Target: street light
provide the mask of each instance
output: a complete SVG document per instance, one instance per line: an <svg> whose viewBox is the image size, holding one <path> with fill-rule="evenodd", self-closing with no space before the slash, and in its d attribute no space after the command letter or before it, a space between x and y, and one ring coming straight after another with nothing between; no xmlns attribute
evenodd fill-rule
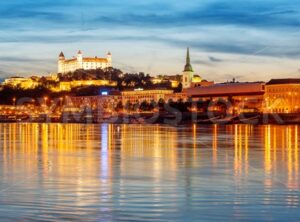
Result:
<svg viewBox="0 0 300 222"><path fill-rule="evenodd" d="M44 104L47 105L47 103L48 97L46 95L44 98Z"/></svg>
<svg viewBox="0 0 300 222"><path fill-rule="evenodd" d="M60 104L62 107L63 98L64 97L60 97L59 100L60 100Z"/></svg>
<svg viewBox="0 0 300 222"><path fill-rule="evenodd" d="M14 97L13 100L13 104L15 107L16 103L16 97Z"/></svg>

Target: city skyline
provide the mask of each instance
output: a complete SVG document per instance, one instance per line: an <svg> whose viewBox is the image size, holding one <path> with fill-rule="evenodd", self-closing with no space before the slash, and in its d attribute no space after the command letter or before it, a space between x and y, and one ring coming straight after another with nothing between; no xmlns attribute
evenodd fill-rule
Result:
<svg viewBox="0 0 300 222"><path fill-rule="evenodd" d="M281 0L277 1L242 1L237 4L230 4L223 0L209 1L195 1L182 4L178 1L169 1L159 2L155 0L150 0L139 3L129 0L125 1L121 4L114 1L101 1L101 5L90 1L48 1L38 2L27 0L0 3L0 12L1 27L0 48L2 52L0 58L0 79L15 75L29 76L33 74L44 74L56 71L58 53L63 50L67 57L73 56L80 48L87 56L100 55L107 51L111 51L114 57L114 67L127 72L144 72L152 75L163 74L181 74L185 61L185 51L187 46L191 48L191 62L196 73L209 80L224 81L235 78L241 81L254 81L259 80L266 81L272 78L289 77L298 77L300 73L300 45L299 41L300 33L297 29L299 25L300 14L295 6L300 4L295 1L285 2Z"/></svg>

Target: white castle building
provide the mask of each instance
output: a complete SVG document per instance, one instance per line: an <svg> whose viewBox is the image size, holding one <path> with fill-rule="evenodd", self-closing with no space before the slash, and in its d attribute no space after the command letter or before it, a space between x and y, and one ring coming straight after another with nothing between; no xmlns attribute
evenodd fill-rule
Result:
<svg viewBox="0 0 300 222"><path fill-rule="evenodd" d="M79 69L89 70L92 69L96 69L100 68L103 69L107 68L112 67L112 54L109 52L107 53L106 58L90 57L83 57L83 54L80 50L77 54L77 56L72 58L73 59L66 59L63 52L60 53L58 61L58 73L65 73L72 72Z"/></svg>

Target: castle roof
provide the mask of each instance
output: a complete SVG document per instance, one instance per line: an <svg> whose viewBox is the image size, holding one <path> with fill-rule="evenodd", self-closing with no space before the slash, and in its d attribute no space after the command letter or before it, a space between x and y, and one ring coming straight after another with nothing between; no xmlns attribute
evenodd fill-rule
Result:
<svg viewBox="0 0 300 222"><path fill-rule="evenodd" d="M99 58L95 57L97 58L93 58L85 57L87 58L83 58L83 62L97 62L106 63L107 61L107 59L105 58Z"/></svg>
<svg viewBox="0 0 300 222"><path fill-rule="evenodd" d="M85 57L87 58L83 58L82 61L85 62L95 62L102 63L106 63L108 62L106 58L93 58ZM66 60L65 63L68 63L77 62L77 58L73 58L73 59Z"/></svg>
<svg viewBox="0 0 300 222"><path fill-rule="evenodd" d="M77 58L73 58L73 59L66 60L65 63L68 63L77 62Z"/></svg>
<svg viewBox="0 0 300 222"><path fill-rule="evenodd" d="M59 57L65 57L63 52L62 51L59 55Z"/></svg>

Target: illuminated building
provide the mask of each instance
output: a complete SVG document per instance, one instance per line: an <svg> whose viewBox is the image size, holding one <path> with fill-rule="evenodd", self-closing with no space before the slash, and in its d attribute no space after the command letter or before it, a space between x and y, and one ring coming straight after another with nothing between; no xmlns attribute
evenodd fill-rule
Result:
<svg viewBox="0 0 300 222"><path fill-rule="evenodd" d="M158 102L161 99L165 100L166 96L173 93L173 90L163 89L156 89L152 90L140 90L128 91L124 91L120 94L122 94L122 100L123 104L126 104L128 102L134 103L137 102L141 103L141 102L145 101L149 102L154 101Z"/></svg>
<svg viewBox="0 0 300 222"><path fill-rule="evenodd" d="M23 113L26 111L28 111L28 107L27 107L23 105L16 106L8 105L0 105L0 115L5 114Z"/></svg>
<svg viewBox="0 0 300 222"><path fill-rule="evenodd" d="M40 84L32 78L15 77L11 77L11 78L6 79L3 84L4 85L10 86L15 88L18 87L24 89L32 89L38 86Z"/></svg>
<svg viewBox="0 0 300 222"><path fill-rule="evenodd" d="M186 93L171 93L173 94L169 94L165 95L165 102L167 102L171 100L174 102L181 101L187 101L188 97Z"/></svg>
<svg viewBox="0 0 300 222"><path fill-rule="evenodd" d="M191 88L196 87L203 86L207 86L214 85L214 82L212 81L202 80L200 76L196 75L195 75L192 80L191 87Z"/></svg>
<svg viewBox="0 0 300 222"><path fill-rule="evenodd" d="M200 100L198 99L205 100L209 100L216 101L220 99L231 102L239 112L254 112L261 111L262 109L264 91L265 83L261 82L245 83L239 83L234 82L230 83L226 83L216 84L191 88L185 90L187 97L191 97L195 101Z"/></svg>
<svg viewBox="0 0 300 222"><path fill-rule="evenodd" d="M121 96L119 95L100 95L98 96L93 96L73 97L69 97L70 101L69 101L73 107L81 108L88 107L89 107L93 109L98 109L108 111L112 111L117 104L117 103L121 101Z"/></svg>
<svg viewBox="0 0 300 222"><path fill-rule="evenodd" d="M124 91L120 94L116 93L108 93L110 95L105 95L106 93L102 93L101 95L95 96L70 97L68 102L71 107L81 108L82 109L86 107L103 111L108 112L113 112L118 103L122 102L124 106L127 102L136 103L141 103L144 101L150 102L153 101L158 102L161 98L165 101L173 95L174 95L172 90L158 89L154 90L146 90Z"/></svg>
<svg viewBox="0 0 300 222"><path fill-rule="evenodd" d="M74 80L72 81L65 81L59 82L59 89L54 90L56 89L53 88L53 91L70 91L72 88L88 86L117 86L117 83L113 81L105 80Z"/></svg>
<svg viewBox="0 0 300 222"><path fill-rule="evenodd" d="M117 86L117 82L108 80L82 80L64 81L58 82L58 79L56 75L51 75L44 78L48 81L54 81L59 84L58 85L54 84L45 86L48 88L52 91L55 92L66 91L70 91L72 88L90 86L109 86L113 87ZM13 78L6 79L2 85L5 86L9 86L15 88L20 87L18 88L25 89L33 89L37 87L42 84L39 77L24 78L20 77L11 77Z"/></svg>
<svg viewBox="0 0 300 222"><path fill-rule="evenodd" d="M273 79L267 83L266 86L266 90L264 98L265 98L265 112L268 113L299 113L300 111L300 79Z"/></svg>
<svg viewBox="0 0 300 222"><path fill-rule="evenodd" d="M170 82L171 83L171 87L174 88L178 87L180 83L180 79L179 81L180 76L179 75L170 76L164 75L162 76L152 77L151 80L152 83L155 84L161 84ZM179 78L177 77L179 76Z"/></svg>
<svg viewBox="0 0 300 222"><path fill-rule="evenodd" d="M58 73L62 73L62 74L70 72L73 72L79 69L88 70L96 69L100 68L103 69L107 68L112 67L112 54L109 52L107 53L106 58L102 58L94 57L93 58L89 57L83 57L83 55L81 51L79 51L76 58L68 59L66 59L63 52L60 53L58 61Z"/></svg>

